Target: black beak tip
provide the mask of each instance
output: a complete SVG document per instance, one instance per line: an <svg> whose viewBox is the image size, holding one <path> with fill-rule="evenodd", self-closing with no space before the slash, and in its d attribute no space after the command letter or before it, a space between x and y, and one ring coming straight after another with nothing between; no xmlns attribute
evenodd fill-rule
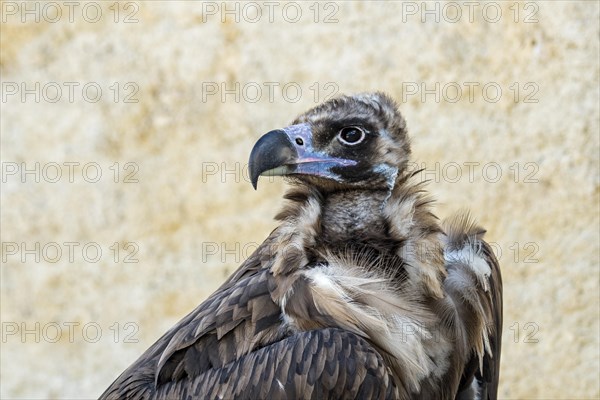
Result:
<svg viewBox="0 0 600 400"><path fill-rule="evenodd" d="M260 153L257 149L258 146L255 146L251 153L249 161L249 169L250 181L254 189L256 190L260 174L265 171L261 167L260 157L261 157Z"/></svg>
<svg viewBox="0 0 600 400"><path fill-rule="evenodd" d="M261 137L256 143L250 154L249 161L249 174L252 185L256 191L259 177L263 172L280 166L296 158L298 154L286 134L283 130L275 130L269 132Z"/></svg>

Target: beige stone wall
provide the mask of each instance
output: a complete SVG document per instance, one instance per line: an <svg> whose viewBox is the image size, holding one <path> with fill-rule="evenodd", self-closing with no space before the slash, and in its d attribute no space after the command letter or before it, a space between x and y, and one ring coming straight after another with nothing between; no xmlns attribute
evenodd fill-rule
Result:
<svg viewBox="0 0 600 400"><path fill-rule="evenodd" d="M1 34L2 282L1 398L96 398L113 379L167 329L210 294L272 228L285 184L263 180L255 192L244 174L248 154L257 137L270 129L285 126L299 113L332 94L382 89L397 98L410 125L415 160L426 167L441 218L462 207L471 208L497 248L504 274L505 320L500 393L502 398L599 398L599 385L599 5L594 1L453 3L385 2L276 3L271 10L262 2L237 4L239 15L221 15L222 3L148 2L28 3L3 1Z"/></svg>

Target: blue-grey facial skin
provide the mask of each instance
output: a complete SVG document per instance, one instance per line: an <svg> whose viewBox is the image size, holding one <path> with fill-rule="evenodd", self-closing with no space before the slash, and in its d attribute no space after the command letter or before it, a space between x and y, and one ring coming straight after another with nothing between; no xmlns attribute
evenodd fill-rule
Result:
<svg viewBox="0 0 600 400"><path fill-rule="evenodd" d="M260 175L270 176L289 175L308 175L340 181L340 176L331 170L336 167L344 167L356 165L357 161L332 157L313 148L313 137L310 125L305 123L290 126L283 129L269 132L259 139L251 153L249 166L252 183L255 188Z"/></svg>
<svg viewBox="0 0 600 400"><path fill-rule="evenodd" d="M296 147L298 154L298 159L290 172L294 174L299 174L310 175L327 178L339 181L340 177L331 170L335 167L344 167L356 165L356 161L345 159L332 157L324 153L315 150L312 145L313 137L311 128L309 124L303 123L304 124L293 125L283 129L290 140Z"/></svg>

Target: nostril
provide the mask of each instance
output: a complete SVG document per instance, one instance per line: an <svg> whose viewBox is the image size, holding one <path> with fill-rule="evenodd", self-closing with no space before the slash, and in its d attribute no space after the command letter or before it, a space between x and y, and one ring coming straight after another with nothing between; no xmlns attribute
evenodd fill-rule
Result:
<svg viewBox="0 0 600 400"><path fill-rule="evenodd" d="M300 145L301 147L304 144L303 139L299 137L298 136L295 140L296 144Z"/></svg>

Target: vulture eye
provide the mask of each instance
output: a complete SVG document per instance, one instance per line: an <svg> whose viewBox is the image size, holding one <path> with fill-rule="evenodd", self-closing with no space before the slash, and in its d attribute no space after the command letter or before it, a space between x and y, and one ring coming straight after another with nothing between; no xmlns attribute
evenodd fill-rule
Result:
<svg viewBox="0 0 600 400"><path fill-rule="evenodd" d="M338 139L342 144L351 145L355 145L363 141L365 137L364 131L359 128L355 127L345 127L340 131L338 135Z"/></svg>

